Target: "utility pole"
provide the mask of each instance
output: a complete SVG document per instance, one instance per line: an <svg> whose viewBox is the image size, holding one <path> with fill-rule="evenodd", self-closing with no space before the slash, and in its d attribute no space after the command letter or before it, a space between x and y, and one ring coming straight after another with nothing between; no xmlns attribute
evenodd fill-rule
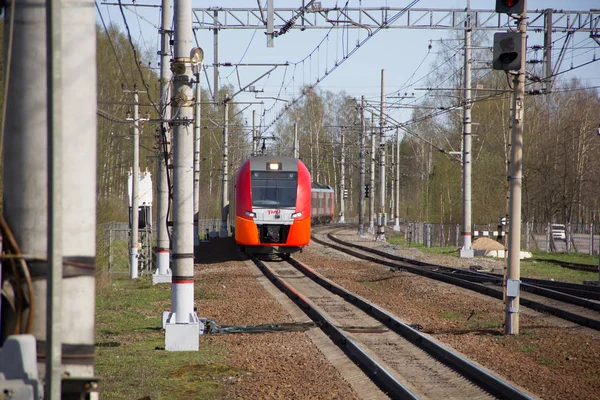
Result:
<svg viewBox="0 0 600 400"><path fill-rule="evenodd" d="M161 15L161 46L160 55L161 59L160 70L160 98L159 107L162 121L158 129L160 154L158 158L157 219L157 242L155 251L157 267L153 279L153 284L160 283L171 283L170 258L170 241L167 224L169 205L169 192L168 167L170 150L171 130L170 125L167 121L171 118L171 109L169 105L171 94L171 78L170 61L171 57L170 46L171 36L170 25L172 20L171 5L171 0L162 0Z"/></svg>
<svg viewBox="0 0 600 400"><path fill-rule="evenodd" d="M96 98L97 74L95 62L81 70L81 60L93 60L96 56L96 28L93 4L49 3L38 4L25 0L16 0L5 7L6 22L14 19L12 53L3 67L11 72L5 95L6 117L2 147L4 159L3 228L12 230L11 241L4 237L3 249L26 263L33 278L17 296L28 296L15 299L23 304L23 321L18 321L10 313L2 314L2 327L14 327L19 334L5 341L12 328L3 330L2 345L7 351L8 341L20 343L23 358L8 357L8 365L0 364L0 373L11 374L10 379L44 383L43 393L36 388L35 396L49 400L89 396L97 387L97 380L94 376L95 263L96 247ZM24 375L15 377L15 366L21 366Z"/></svg>
<svg viewBox="0 0 600 400"><path fill-rule="evenodd" d="M256 156L258 152L258 142L259 142L256 130L256 110L253 110L252 113L253 128L252 129L252 144L253 148L252 152L252 156Z"/></svg>
<svg viewBox="0 0 600 400"><path fill-rule="evenodd" d="M47 175L48 183L48 234L47 238L48 254L48 276L46 300L47 304L46 317L46 384L44 391L45 399L62 399L62 325L63 253L63 231L62 226L63 208L63 198L62 194L63 184L63 163L62 72L62 7L55 3L47 3L46 27L47 59L48 63L47 74L47 108L48 171Z"/></svg>
<svg viewBox="0 0 600 400"><path fill-rule="evenodd" d="M397 232L400 231L399 219L400 207L400 191L399 187L400 181L400 142L399 129L397 126L396 131L396 155L395 160L396 158L395 181L395 189L396 193L395 200L395 222L393 230Z"/></svg>
<svg viewBox="0 0 600 400"><path fill-rule="evenodd" d="M390 181L389 188L390 192L389 199L389 214L390 218L394 219L395 213L394 209L395 203L395 181L394 177L395 165L395 144L394 146L395 141L392 141L389 146L390 151L388 164L389 166L389 170L387 173L388 178ZM387 153L387 147L388 147L386 142L386 155Z"/></svg>
<svg viewBox="0 0 600 400"><path fill-rule="evenodd" d="M514 110L511 137L510 193L508 249L508 262L506 287L505 334L518 335L519 331L520 277L520 254L521 220L522 172L523 163L522 159L523 137L524 102L524 91L526 59L527 19L527 0L522 0L524 4L522 13L518 16L518 30L521 35L521 49L520 70L514 76L513 81L514 89L513 98Z"/></svg>
<svg viewBox="0 0 600 400"><path fill-rule="evenodd" d="M199 349L199 334L203 329L194 309L194 267L193 224L193 196L191 192L194 186L193 165L194 154L192 125L193 109L193 95L191 74L192 32L191 9L191 0L175 0L175 18L174 53L172 68L174 76L173 116L174 137L173 186L173 268L171 294L172 304L172 312L166 316L165 327L165 350L170 351L191 351Z"/></svg>
<svg viewBox="0 0 600 400"><path fill-rule="evenodd" d="M375 164L375 143L376 139L374 119L374 115L372 112L371 117L371 130L370 128L371 135L370 176L370 186L369 209L369 231L371 234L375 234L374 220L375 218Z"/></svg>
<svg viewBox="0 0 600 400"><path fill-rule="evenodd" d="M193 234L194 238L194 245L199 245L199 216L200 194L200 169L201 135L200 131L201 127L201 82L202 60L196 60L199 64L192 67L196 79L195 86L195 97L194 136L194 202L194 230ZM203 60L203 54L202 50L198 50L197 56Z"/></svg>
<svg viewBox="0 0 600 400"><path fill-rule="evenodd" d="M228 237L228 226L227 222L228 210L228 126L229 120L228 111L230 98L224 98L224 115L223 138L222 172L223 171L222 179L221 212L221 220L220 237Z"/></svg>
<svg viewBox="0 0 600 400"><path fill-rule="evenodd" d="M340 175L341 179L340 186L341 191L340 202L340 214L339 223L345 223L345 200L346 196L345 181L345 136L342 127L341 132L341 156Z"/></svg>
<svg viewBox="0 0 600 400"><path fill-rule="evenodd" d="M130 252L129 251L130 260L129 267L130 279L138 279L139 241L139 179L139 101L137 88L134 84L133 96L134 94L134 101L133 118L126 118L133 121L133 152L132 171L130 176L131 184L131 205L130 212L131 217Z"/></svg>
<svg viewBox="0 0 600 400"><path fill-rule="evenodd" d="M474 251L471 246L472 236L472 225L471 212L472 208L471 189L472 161L472 154L471 149L472 145L471 124L471 111L472 107L471 100L471 38L472 32L470 22L470 1L467 2L467 17L465 23L465 39L464 62L464 94L463 117L463 152L462 156L463 172L463 207L462 246L460 250L460 258L472 258L474 255Z"/></svg>
<svg viewBox="0 0 600 400"><path fill-rule="evenodd" d="M218 108L218 106L220 97L219 92L219 76L218 67L219 63L218 52L218 10L214 10L213 15L213 19L215 27L213 31L213 50L214 54L213 81L213 101Z"/></svg>
<svg viewBox="0 0 600 400"><path fill-rule="evenodd" d="M361 122L359 156L359 179L358 202L358 211L359 217L357 234L362 237L364 234L364 217L365 212L364 208L365 184L365 144L366 124L364 112L365 112L365 99L363 94L361 97Z"/></svg>
<svg viewBox="0 0 600 400"><path fill-rule="evenodd" d="M552 90L553 81L554 79L552 75L552 34L553 24L552 20L553 10L551 9L547 9L545 10L544 51L545 77L545 89L546 93L550 93Z"/></svg>
<svg viewBox="0 0 600 400"><path fill-rule="evenodd" d="M294 129L293 148L293 154L294 158L299 158L299 153L298 134L298 129L296 121L294 124Z"/></svg>
<svg viewBox="0 0 600 400"><path fill-rule="evenodd" d="M380 134L379 153L380 157L379 196L379 211L377 219L377 230L376 239L381 240L385 240L386 213L385 214L386 180L386 168L385 161L386 163L385 132L385 111L385 69L381 69L381 94L380 117Z"/></svg>

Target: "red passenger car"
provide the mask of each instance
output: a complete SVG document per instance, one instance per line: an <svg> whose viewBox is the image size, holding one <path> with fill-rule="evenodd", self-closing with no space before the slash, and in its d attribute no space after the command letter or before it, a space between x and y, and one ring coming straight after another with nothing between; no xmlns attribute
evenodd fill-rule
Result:
<svg viewBox="0 0 600 400"><path fill-rule="evenodd" d="M249 158L238 170L235 191L235 241L241 248L251 253L272 253L289 254L300 250L310 242L311 207L311 178L307 168L300 160L290 157L268 156L258 156Z"/></svg>
<svg viewBox="0 0 600 400"><path fill-rule="evenodd" d="M331 223L334 219L335 209L335 194L333 188L328 185L312 182L312 198L311 202L312 206L312 223L315 225Z"/></svg>

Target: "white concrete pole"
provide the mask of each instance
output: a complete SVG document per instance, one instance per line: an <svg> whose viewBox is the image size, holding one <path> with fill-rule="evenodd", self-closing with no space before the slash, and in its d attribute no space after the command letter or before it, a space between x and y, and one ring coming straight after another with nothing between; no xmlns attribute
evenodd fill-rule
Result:
<svg viewBox="0 0 600 400"><path fill-rule="evenodd" d="M192 130L193 114L193 96L190 57L192 46L191 0L175 0L175 17L174 56L172 68L174 72L173 124L174 128L173 195L173 235L172 314L167 321L166 330L166 350L198 350L198 325L188 329L186 325L198 324L194 308L194 265L193 242L193 189L194 185L193 166L193 134Z"/></svg>
<svg viewBox="0 0 600 400"><path fill-rule="evenodd" d="M505 326L505 334L519 335L519 312L520 298L519 294L520 266L521 213L522 170L523 166L522 156L523 140L524 100L525 95L524 91L526 59L527 25L527 1L524 0L524 11L519 17L518 29L521 34L521 42L522 56L520 70L513 80L514 88L513 100L514 107L511 137L510 192L508 247L507 280L505 287L506 293ZM511 289L515 289L516 296L510 296Z"/></svg>
<svg viewBox="0 0 600 400"><path fill-rule="evenodd" d="M129 267L130 279L138 279L138 271L139 233L138 229L139 217L139 114L139 101L137 88L133 90L134 97L133 125L133 160L131 176L131 219L130 252L129 251L130 260Z"/></svg>
<svg viewBox="0 0 600 400"><path fill-rule="evenodd" d="M468 14L465 25L464 74L464 94L463 117L463 152L462 156L463 172L463 207L462 230L462 246L460 250L460 258L472 258L474 255L474 251L471 246L472 244L472 225L471 212L472 208L471 189L472 161L472 157L471 112L472 108L471 99L471 36L472 32L470 24L470 17Z"/></svg>
<svg viewBox="0 0 600 400"><path fill-rule="evenodd" d="M375 229L374 225L375 221L375 175L375 160L376 138L374 120L374 116L375 115L371 114L371 143L370 166L370 178L369 182L370 187L369 206L369 227L368 229L371 234L375 234Z"/></svg>
<svg viewBox="0 0 600 400"><path fill-rule="evenodd" d="M62 322L63 258L62 189L63 177L63 161L62 88L62 8L51 2L47 4L47 56L48 64L47 73L48 77L47 84L48 140L48 252L48 276L46 306L46 382L44 393L46 399L60 399L62 395Z"/></svg>
<svg viewBox="0 0 600 400"><path fill-rule="evenodd" d="M253 147L252 156L256 156L258 153L258 147L259 139L256 130L256 110L253 110L252 115L253 126L252 131L252 139L253 137L252 144Z"/></svg>
<svg viewBox="0 0 600 400"><path fill-rule="evenodd" d="M395 139L396 139L395 176L395 204L394 208L395 212L395 216L394 231L400 231L399 217L400 211L400 191L399 187L400 181L400 147L401 141L400 139L399 128L396 128L396 134Z"/></svg>
<svg viewBox="0 0 600 400"><path fill-rule="evenodd" d="M172 93L170 62L171 57L170 46L171 31L170 26L172 20L171 5L171 0L162 0L161 17L161 55L160 76L160 105L162 122L159 128L159 144L160 150L157 194L158 198L157 215L157 237L156 254L157 270L153 277L153 283L166 282L171 282L170 268L170 242L167 225L169 205L169 185L167 164L170 150L171 130L170 125L167 121L171 118L170 98Z"/></svg>
<svg viewBox="0 0 600 400"><path fill-rule="evenodd" d="M366 124L364 112L365 112L365 100L364 95L361 98L361 104L360 108L361 114L361 122L359 156L359 179L358 202L358 211L359 215L358 230L357 234L360 236L364 236L364 222L365 212L364 208L365 172L365 146Z"/></svg>
<svg viewBox="0 0 600 400"><path fill-rule="evenodd" d="M293 154L294 158L299 158L299 152L298 133L298 128L297 123L294 123L294 128L293 147Z"/></svg>
<svg viewBox="0 0 600 400"><path fill-rule="evenodd" d="M345 136L343 130L341 133L341 150L340 181L340 187L341 191L340 202L340 212L339 223L345 223L345 195L346 191L345 180Z"/></svg>
<svg viewBox="0 0 600 400"><path fill-rule="evenodd" d="M376 238L379 240L385 240L385 235L386 215L385 211L386 187L386 159L385 136L385 126L386 122L385 115L385 69L381 69L381 93L380 116L380 127L379 125L380 132L379 153L380 159L379 163L380 168L379 185L379 208Z"/></svg>
<svg viewBox="0 0 600 400"><path fill-rule="evenodd" d="M96 60L96 29L94 0L85 0L81 2L62 2L63 12L62 20L64 49L62 54L63 82L63 252L65 266L62 292L63 298L63 368L70 372L70 377L77 379L94 377L95 276L96 236L96 191L97 107L96 100L97 74L95 62L86 63L86 68L81 68L81 60ZM80 348L79 352L70 350L74 347Z"/></svg>
<svg viewBox="0 0 600 400"><path fill-rule="evenodd" d="M194 241L194 245L199 245L199 221L200 189L200 160L201 144L200 140L201 114L201 79L202 65L201 63L197 68L195 76L196 80L195 87L195 98L196 100L194 108L195 113L194 120L194 186L193 190L194 204L194 229L193 233Z"/></svg>
<svg viewBox="0 0 600 400"><path fill-rule="evenodd" d="M224 116L223 139L222 169L223 173L222 180L221 212L222 212L221 218L220 237L228 237L228 227L227 223L228 207L229 202L228 199L228 141L229 103L230 99L226 98L224 102Z"/></svg>
<svg viewBox="0 0 600 400"><path fill-rule="evenodd" d="M3 214L23 254L31 255L33 259L28 265L33 281L29 300L31 317L19 328L21 333L31 333L36 337L40 379L48 384L45 392L48 399L60 398L64 388L58 382L62 379L94 379L94 357L96 205L96 68L94 61L81 70L81 60L96 60L96 32L94 3L88 0L77 4L63 3L59 10L31 0L18 0L6 9L6 21L15 20L10 68L7 94L4 145L4 191ZM48 357L52 359L48 365L43 360ZM10 326L3 319L3 327ZM62 358L62 367L56 367ZM48 117L49 110L56 114ZM57 180L49 183L49 177Z"/></svg>

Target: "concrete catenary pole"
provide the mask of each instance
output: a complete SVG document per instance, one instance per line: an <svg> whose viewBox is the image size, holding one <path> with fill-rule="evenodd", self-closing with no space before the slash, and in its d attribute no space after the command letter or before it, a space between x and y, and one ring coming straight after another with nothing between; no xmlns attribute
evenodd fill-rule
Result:
<svg viewBox="0 0 600 400"><path fill-rule="evenodd" d="M259 141L256 129L256 110L253 110L252 115L252 121L253 125L252 132L252 139L253 137L252 144L253 148L252 152L252 156L256 156L258 153L258 143Z"/></svg>
<svg viewBox="0 0 600 400"><path fill-rule="evenodd" d="M213 59L214 63L213 74L213 101L215 104L217 108L220 100L219 87L219 74L218 67L219 63L218 52L218 10L213 11L213 20L215 28L213 30Z"/></svg>
<svg viewBox="0 0 600 400"><path fill-rule="evenodd" d="M200 178L201 136L200 132L201 126L201 82L202 62L198 66L194 67L195 77L195 100L196 100L194 108L194 187L193 191L194 197L194 230L193 234L194 238L194 245L199 245L199 219L200 197Z"/></svg>
<svg viewBox="0 0 600 400"><path fill-rule="evenodd" d="M174 73L173 122L174 129L173 194L173 235L172 313L166 322L166 349L174 351L183 350L198 350L199 325L194 309L194 265L193 242L193 189L194 185L193 164L193 134L192 130L193 114L193 97L190 55L192 44L191 0L175 0L175 18L174 55L172 69Z"/></svg>
<svg viewBox="0 0 600 400"><path fill-rule="evenodd" d="M522 52L520 69L513 79L514 88L513 101L514 107L511 137L510 193L508 248L507 279L506 285L505 334L519 335L519 306L520 300L519 291L520 269L521 208L522 175L523 163L522 159L523 139L524 101L525 95L524 91L526 59L527 17L527 1L524 0L524 11L519 17L518 29L521 34L521 46Z"/></svg>
<svg viewBox="0 0 600 400"><path fill-rule="evenodd" d="M169 217L169 185L167 165L169 161L170 143L172 133L168 121L171 117L171 107L169 106L171 94L171 81L172 75L170 67L171 53L170 48L171 33L170 26L172 21L171 0L162 0L161 17L161 46L160 55L161 59L160 70L160 101L159 106L162 122L159 128L159 144L160 150L158 170L158 182L157 195L158 199L157 212L157 237L156 254L157 270L153 277L153 282L171 282L170 267L170 241L168 232L167 221Z"/></svg>
<svg viewBox="0 0 600 400"><path fill-rule="evenodd" d="M546 9L545 12L544 48L544 54L543 54L545 69L545 89L547 93L551 92L553 83L552 70L552 35L553 23L552 19L553 9Z"/></svg>
<svg viewBox="0 0 600 400"><path fill-rule="evenodd" d="M379 160L380 167L379 186L379 211L377 221L377 229L376 238L379 240L385 240L385 234L386 216L385 209L386 187L386 165L385 130L386 119L385 116L385 69L381 69L381 93L380 116L380 124L379 129L380 137L379 150L380 162Z"/></svg>
<svg viewBox="0 0 600 400"><path fill-rule="evenodd" d="M61 319L62 301L63 271L62 188L63 179L62 163L63 159L62 148L63 144L62 105L62 32L61 22L62 14L61 7L48 2L47 18L47 58L48 62L47 77L48 153L48 242L48 269L46 325L46 385L44 389L46 399L60 399L62 395L62 323Z"/></svg>
<svg viewBox="0 0 600 400"><path fill-rule="evenodd" d="M229 98L226 98L224 102L224 115L223 138L222 170L223 172L222 178L221 205L221 218L220 237L228 237L228 226L227 222L228 212L228 140L229 110Z"/></svg>
<svg viewBox="0 0 600 400"><path fill-rule="evenodd" d="M299 158L299 152L298 133L298 124L296 123L294 123L294 129L293 148L293 154L294 158Z"/></svg>
<svg viewBox="0 0 600 400"><path fill-rule="evenodd" d="M366 132L365 109L365 100L364 95L361 98L361 104L360 108L361 114L361 126L359 143L359 179L358 202L358 211L359 217L357 234L360 236L364 236L364 222L365 212L364 208L365 184L365 138Z"/></svg>
<svg viewBox="0 0 600 400"><path fill-rule="evenodd" d="M130 260L129 267L130 279L138 279L139 239L139 231L138 227L139 221L139 97L137 89L134 84L133 96L134 94L133 125L133 154L131 178L131 207L130 211L131 215L130 247L129 256Z"/></svg>
<svg viewBox="0 0 600 400"><path fill-rule="evenodd" d="M36 338L40 377L46 384L45 399L59 399L66 389L59 383L64 379L89 379L92 383L94 374L95 265L96 241L96 66L94 61L81 70L81 60L96 60L96 39L94 2L86 1L76 6L70 3L48 8L30 0L18 0L6 8L6 21L20 21L13 26L11 56L5 71L9 69L5 125L4 148L4 216L22 253L32 256L27 266L33 279L28 311L32 318L19 328L21 333L32 333ZM2 335L14 332L16 322L10 314L2 314ZM7 38L11 28L7 22L5 26ZM68 49L61 43L69 43Z"/></svg>
<svg viewBox="0 0 600 400"><path fill-rule="evenodd" d="M376 139L374 119L374 115L372 112L371 117L371 142L370 165L370 174L369 187L370 191L369 198L369 232L374 235L375 231L374 223L375 215L375 159Z"/></svg>
<svg viewBox="0 0 600 400"><path fill-rule="evenodd" d="M63 261L67 267L63 272L63 332L63 370L69 370L71 378L90 378L94 376L94 358L95 336L94 332L95 308L96 206L96 160L97 106L96 83L97 75L95 62L86 63L86 67L81 69L81 60L96 60L96 27L94 2L89 0L77 3L63 3L62 25L64 30L63 43L68 43L68 51L63 50L62 59L63 79Z"/></svg>
<svg viewBox="0 0 600 400"><path fill-rule="evenodd" d="M345 175L345 136L343 130L341 132L341 150L340 181L340 208L339 223L345 223L345 200L346 196Z"/></svg>
<svg viewBox="0 0 600 400"><path fill-rule="evenodd" d="M471 100L471 36L472 32L470 24L470 17L468 14L465 23L465 37L464 41L465 45L464 54L464 94L463 117L463 152L462 156L463 172L463 207L462 230L462 246L460 250L460 258L471 258L475 255L472 246L472 226L471 211L472 207L471 190L472 158L471 111L472 107Z"/></svg>
<svg viewBox="0 0 600 400"><path fill-rule="evenodd" d="M393 231L400 231L399 217L400 211L400 191L399 187L400 183L400 144L401 142L400 137L399 128L396 128L396 134L395 139L396 139L395 176L395 204L394 208L395 212L395 221Z"/></svg>

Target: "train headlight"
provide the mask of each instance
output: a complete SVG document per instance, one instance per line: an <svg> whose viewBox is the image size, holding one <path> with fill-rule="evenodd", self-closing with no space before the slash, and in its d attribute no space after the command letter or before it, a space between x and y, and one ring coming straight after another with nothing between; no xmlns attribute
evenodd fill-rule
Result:
<svg viewBox="0 0 600 400"><path fill-rule="evenodd" d="M301 212L296 212L298 213L293 213L291 216L292 219L295 219L300 217L304 214Z"/></svg>
<svg viewBox="0 0 600 400"><path fill-rule="evenodd" d="M281 170L282 168L280 167L282 167L281 163L274 162L270 162L268 163L267 164L267 170L273 171L277 170Z"/></svg>
<svg viewBox="0 0 600 400"><path fill-rule="evenodd" d="M251 218L255 218L256 217L256 213L248 211L245 211L245 215Z"/></svg>

